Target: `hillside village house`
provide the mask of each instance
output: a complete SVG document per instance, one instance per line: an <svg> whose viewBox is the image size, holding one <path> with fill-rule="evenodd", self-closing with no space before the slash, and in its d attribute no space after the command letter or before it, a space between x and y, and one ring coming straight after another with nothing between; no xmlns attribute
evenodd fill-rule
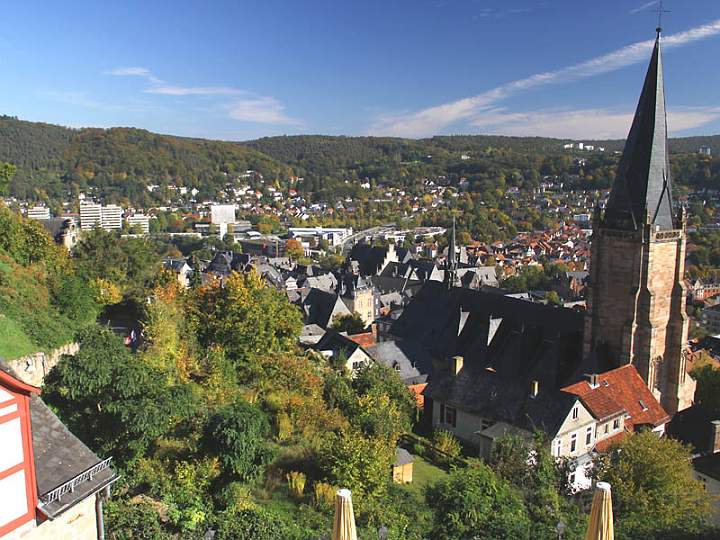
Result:
<svg viewBox="0 0 720 540"><path fill-rule="evenodd" d="M7 540L87 540L103 538L102 502L109 494L109 487L118 478L110 467L110 459L100 459L67 429L39 397L40 390L18 380L0 369L0 538Z"/></svg>

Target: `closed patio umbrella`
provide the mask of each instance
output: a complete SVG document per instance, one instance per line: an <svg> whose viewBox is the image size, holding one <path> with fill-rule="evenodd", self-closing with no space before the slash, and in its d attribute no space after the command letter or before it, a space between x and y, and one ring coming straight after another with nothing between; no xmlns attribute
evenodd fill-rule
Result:
<svg viewBox="0 0 720 540"><path fill-rule="evenodd" d="M350 490L342 489L336 493L335 508L335 512L333 528L332 540L357 540L357 536L354 515Z"/></svg>
<svg viewBox="0 0 720 540"><path fill-rule="evenodd" d="M614 531L612 505L611 490L610 484L605 482L598 482L594 493L590 517L587 531L585 536L585 540L614 540Z"/></svg>

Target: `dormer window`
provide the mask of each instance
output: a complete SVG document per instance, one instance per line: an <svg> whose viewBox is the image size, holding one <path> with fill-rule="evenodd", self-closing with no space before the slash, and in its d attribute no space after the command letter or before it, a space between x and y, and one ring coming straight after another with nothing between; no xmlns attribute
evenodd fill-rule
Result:
<svg viewBox="0 0 720 540"><path fill-rule="evenodd" d="M647 405L642 401L644 400L639 400L639 403L643 411L647 411L648 409Z"/></svg>

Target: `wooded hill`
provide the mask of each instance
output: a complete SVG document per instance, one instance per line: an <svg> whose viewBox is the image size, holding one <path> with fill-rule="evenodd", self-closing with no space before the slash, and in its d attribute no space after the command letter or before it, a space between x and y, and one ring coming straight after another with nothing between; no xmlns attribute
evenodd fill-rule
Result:
<svg viewBox="0 0 720 540"><path fill-rule="evenodd" d="M538 174L553 174L567 162L568 152L562 149L567 140L533 137L513 137L478 135L439 136L420 140L385 137L356 137L309 135L272 137L238 143L160 135L136 128L72 129L49 124L28 122L0 115L0 162L14 163L19 169L10 187L10 194L23 199L53 201L66 200L91 187L98 187L107 202L127 201L146 207L162 202L160 195L153 195L145 188L153 183L162 186L173 184L202 190L201 197L213 197L231 177L249 170L259 171L267 180L283 182L291 175L303 176L307 181L298 188L322 196L345 188L344 180L372 179L397 185L410 186L420 177L437 175L470 176L479 172L491 176L515 170L523 174L529 170L536 179ZM720 154L720 136L671 139L670 150L676 153L693 153L701 146L709 146L715 155ZM605 156L590 153L606 167L614 161L613 151L622 149L623 141L589 141L585 143L606 147Z"/></svg>

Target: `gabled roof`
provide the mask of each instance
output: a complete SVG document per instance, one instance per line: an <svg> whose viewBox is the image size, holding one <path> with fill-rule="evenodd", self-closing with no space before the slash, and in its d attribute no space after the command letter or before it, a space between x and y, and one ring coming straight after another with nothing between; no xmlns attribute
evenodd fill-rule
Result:
<svg viewBox="0 0 720 540"><path fill-rule="evenodd" d="M396 370L403 381L407 384L421 384L427 381L429 375L432 371L432 358L426 349L418 343L407 340L384 341L366 348L366 352L376 361L381 364Z"/></svg>
<svg viewBox="0 0 720 540"><path fill-rule="evenodd" d="M668 157L666 115L660 35L659 31L634 119L607 205L604 220L605 225L614 228L636 230L647 223L657 226L665 230L676 228L671 195L672 187Z"/></svg>
<svg viewBox="0 0 720 540"><path fill-rule="evenodd" d="M619 368L598 375L598 384L594 389L588 381L581 381L562 390L578 395L597 419L604 420L625 412L629 415L624 424L632 430L636 426L644 425L659 426L669 421L670 417L647 387L634 366L626 365Z"/></svg>

